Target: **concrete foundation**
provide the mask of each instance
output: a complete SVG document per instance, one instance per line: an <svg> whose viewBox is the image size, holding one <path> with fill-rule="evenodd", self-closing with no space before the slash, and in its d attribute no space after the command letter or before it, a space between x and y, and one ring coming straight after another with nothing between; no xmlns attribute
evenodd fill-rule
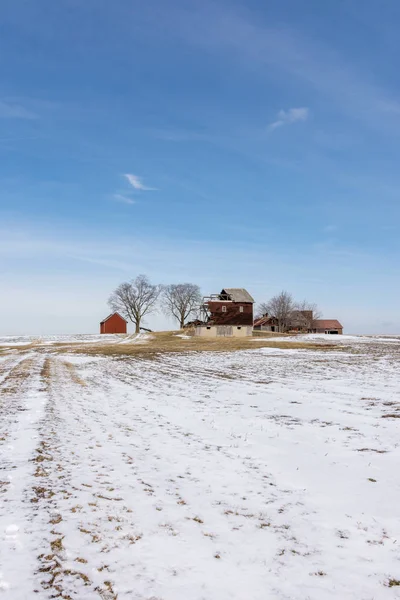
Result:
<svg viewBox="0 0 400 600"><path fill-rule="evenodd" d="M252 337L252 327L250 326L218 325L220 326L215 325L213 326L200 326L196 327L195 334L196 336L209 337Z"/></svg>

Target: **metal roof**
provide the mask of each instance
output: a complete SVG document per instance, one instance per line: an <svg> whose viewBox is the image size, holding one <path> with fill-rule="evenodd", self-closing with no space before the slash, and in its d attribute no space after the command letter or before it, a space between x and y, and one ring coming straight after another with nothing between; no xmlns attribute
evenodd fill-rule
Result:
<svg viewBox="0 0 400 600"><path fill-rule="evenodd" d="M224 288L220 294L226 294L230 296L233 302L241 302L254 303L255 301L247 291L246 289L242 288Z"/></svg>
<svg viewBox="0 0 400 600"><path fill-rule="evenodd" d="M277 320L273 317L266 315L265 317L265 315L259 318L254 321L254 327L272 325L270 324L275 324L275 323Z"/></svg>
<svg viewBox="0 0 400 600"><path fill-rule="evenodd" d="M118 312L115 312L109 315L103 320L102 320L100 324L102 324L104 323L113 316L116 315L126 322L127 323L129 322L121 316Z"/></svg>
<svg viewBox="0 0 400 600"><path fill-rule="evenodd" d="M343 327L341 323L338 320L334 319L321 319L313 321L312 328L338 329L342 329Z"/></svg>

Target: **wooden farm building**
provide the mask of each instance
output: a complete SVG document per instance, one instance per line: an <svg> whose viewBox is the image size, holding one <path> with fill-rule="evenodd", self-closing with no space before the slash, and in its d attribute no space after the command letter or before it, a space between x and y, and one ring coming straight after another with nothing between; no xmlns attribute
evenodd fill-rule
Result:
<svg viewBox="0 0 400 600"><path fill-rule="evenodd" d="M313 311L301 311L297 310L292 312L292 316L284 329L285 332L308 333L343 334L343 327L338 320L328 319L313 319ZM259 331L280 332L278 320L274 317L270 316L266 313L254 321L254 330Z"/></svg>
<svg viewBox="0 0 400 600"><path fill-rule="evenodd" d="M119 313L115 312L109 316L100 323L100 334L127 334L127 322Z"/></svg>
<svg viewBox="0 0 400 600"><path fill-rule="evenodd" d="M318 319L313 322L311 333L339 334L343 334L343 326L338 320L334 319Z"/></svg>
<svg viewBox="0 0 400 600"><path fill-rule="evenodd" d="M196 327L196 335L210 337L243 337L252 335L253 321L253 310L254 300L248 292L243 288L225 288L218 294L214 294L203 299L202 311L203 315L203 324Z"/></svg>
<svg viewBox="0 0 400 600"><path fill-rule="evenodd" d="M254 330L259 331L279 332L278 320L276 318L269 316L267 313L262 316L258 318L254 321Z"/></svg>
<svg viewBox="0 0 400 600"><path fill-rule="evenodd" d="M313 310L294 310L292 313L288 329L293 332L302 332L306 333L311 331L314 321Z"/></svg>

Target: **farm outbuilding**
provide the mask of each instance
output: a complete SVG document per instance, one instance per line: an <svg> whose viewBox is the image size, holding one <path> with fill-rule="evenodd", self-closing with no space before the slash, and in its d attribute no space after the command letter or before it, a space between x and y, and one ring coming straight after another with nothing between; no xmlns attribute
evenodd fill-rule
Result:
<svg viewBox="0 0 400 600"><path fill-rule="evenodd" d="M343 334L343 326L337 319L313 319L313 311L307 310L302 311L294 310L286 326L282 331L287 332L308 333ZM278 320L274 317L270 316L266 314L256 319L254 323L254 330L276 332L280 331Z"/></svg>
<svg viewBox="0 0 400 600"><path fill-rule="evenodd" d="M334 319L320 319L313 322L312 334L313 333L336 334L343 334L343 326L338 320Z"/></svg>
<svg viewBox="0 0 400 600"><path fill-rule="evenodd" d="M254 330L258 331L279 332L279 325L278 320L274 317L269 316L267 313L262 316L257 318L254 322Z"/></svg>
<svg viewBox="0 0 400 600"><path fill-rule="evenodd" d="M105 319L100 323L100 334L127 334L127 322L118 312L111 314Z"/></svg>

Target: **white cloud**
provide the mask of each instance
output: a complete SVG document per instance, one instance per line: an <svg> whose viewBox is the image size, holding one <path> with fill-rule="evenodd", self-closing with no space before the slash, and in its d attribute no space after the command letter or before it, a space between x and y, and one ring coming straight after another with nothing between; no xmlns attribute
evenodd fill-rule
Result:
<svg viewBox="0 0 400 600"><path fill-rule="evenodd" d="M189 44L203 47L212 52L223 51L224 57L229 56L242 67L247 67L254 73L255 67L266 68L269 76L278 76L280 82L286 77L298 84L302 84L324 96L330 105L335 105L341 112L363 121L369 127L377 128L382 132L383 120L388 132L397 134L400 126L400 119L394 118L400 115L400 103L393 88L378 86L372 77L348 57L340 54L337 48L332 48L323 39L303 37L299 31L275 25L264 26L250 10L242 8L238 11L231 7L227 9L226 4L204 0L191 11L174 10L166 3L164 18L159 20L159 26L172 32L184 39ZM392 127L395 120L397 128Z"/></svg>
<svg viewBox="0 0 400 600"><path fill-rule="evenodd" d="M309 116L309 109L305 107L301 107L297 108L291 108L286 111L284 110L280 110L277 116L277 120L273 122L269 125L269 129L272 130L285 125L303 121L303 122L307 120Z"/></svg>
<svg viewBox="0 0 400 600"><path fill-rule="evenodd" d="M132 205L136 203L136 201L128 197L121 194L114 194L113 197L114 201L130 205Z"/></svg>
<svg viewBox="0 0 400 600"><path fill-rule="evenodd" d="M0 100L0 118L4 118L9 119L9 118L24 119L36 119L37 115L18 104L4 101Z"/></svg>
<svg viewBox="0 0 400 600"><path fill-rule="evenodd" d="M137 190L144 191L148 191L156 189L154 188L148 187L144 185L140 177L137 176L132 174L124 174L125 177L133 188Z"/></svg>

